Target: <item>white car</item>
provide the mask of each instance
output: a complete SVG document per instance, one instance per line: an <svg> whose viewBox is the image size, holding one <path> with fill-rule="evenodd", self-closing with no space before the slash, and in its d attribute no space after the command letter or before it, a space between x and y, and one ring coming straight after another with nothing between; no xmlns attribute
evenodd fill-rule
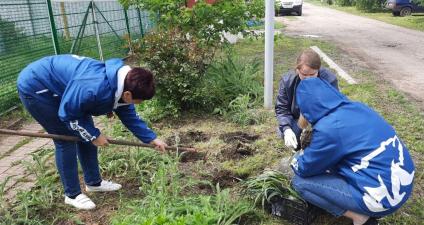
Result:
<svg viewBox="0 0 424 225"><path fill-rule="evenodd" d="M287 14L291 14L292 12L296 12L298 16L301 16L302 14L302 10L303 0L277 0L275 1L276 5L276 15L287 13Z"/></svg>

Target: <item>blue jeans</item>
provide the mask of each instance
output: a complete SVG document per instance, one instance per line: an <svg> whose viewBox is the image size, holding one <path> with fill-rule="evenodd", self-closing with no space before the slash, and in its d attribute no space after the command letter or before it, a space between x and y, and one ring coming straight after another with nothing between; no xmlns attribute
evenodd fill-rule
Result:
<svg viewBox="0 0 424 225"><path fill-rule="evenodd" d="M324 174L305 178L295 175L292 180L292 185L294 188L300 195L303 199L312 204L327 211L335 216L342 216L347 210L361 214L366 215L369 214L363 210L356 202L351 192L349 185L342 176L334 174Z"/></svg>
<svg viewBox="0 0 424 225"><path fill-rule="evenodd" d="M77 156L79 160L84 174L84 180L86 184L91 185L101 182L99 167L97 156L97 147L91 143L73 142L54 140L56 165L61 178L62 183L64 187L65 195L72 196L79 194L81 191L78 174ZM19 96L24 106L36 121L50 134L69 135L73 135L71 131L69 131L65 123L61 122L58 116L59 100L49 96L47 92L42 94L46 97L27 94L19 92Z"/></svg>

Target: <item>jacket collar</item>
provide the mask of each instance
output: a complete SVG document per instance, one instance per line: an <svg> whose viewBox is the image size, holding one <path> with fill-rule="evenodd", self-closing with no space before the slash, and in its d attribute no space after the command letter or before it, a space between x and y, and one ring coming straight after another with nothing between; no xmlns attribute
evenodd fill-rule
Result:
<svg viewBox="0 0 424 225"><path fill-rule="evenodd" d="M115 109L120 106L127 105L129 104L127 103L118 103L119 99L123 96L122 95L124 88L124 82L126 77L128 73L131 69L129 66L124 66L120 68L117 73L117 88L115 94L114 109Z"/></svg>

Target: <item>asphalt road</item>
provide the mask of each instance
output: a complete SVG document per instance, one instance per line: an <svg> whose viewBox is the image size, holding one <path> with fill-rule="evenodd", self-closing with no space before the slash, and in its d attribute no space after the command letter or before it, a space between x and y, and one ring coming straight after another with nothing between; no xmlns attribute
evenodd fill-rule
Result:
<svg viewBox="0 0 424 225"><path fill-rule="evenodd" d="M303 16L294 18L278 17L277 20L282 20L288 26L284 31L290 35L318 35L323 39L331 41L344 50L348 54L361 59L374 70L377 74L393 83L395 87L411 96L422 105L424 104L424 32L417 31L358 16L327 8L304 3L303 10Z"/></svg>

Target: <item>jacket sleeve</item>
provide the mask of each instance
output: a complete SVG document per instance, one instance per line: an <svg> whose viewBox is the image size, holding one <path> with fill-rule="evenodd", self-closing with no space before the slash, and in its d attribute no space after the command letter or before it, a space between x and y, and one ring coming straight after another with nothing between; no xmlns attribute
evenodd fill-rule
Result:
<svg viewBox="0 0 424 225"><path fill-rule="evenodd" d="M339 136L336 130L330 128L331 132L322 132L314 130L312 137L311 144L304 150L303 154L299 154L295 156L291 163L294 172L298 175L302 177L307 177L322 174L329 170L334 168L343 157L343 151L340 140Z"/></svg>
<svg viewBox="0 0 424 225"><path fill-rule="evenodd" d="M145 143L149 143L158 137L137 114L135 110L135 108L133 104L129 105L121 106L119 107L114 110L117 115L124 125L139 139L143 142Z"/></svg>
<svg viewBox="0 0 424 225"><path fill-rule="evenodd" d="M332 86L338 90L339 90L338 83L338 81L337 76L328 69L327 68L323 68L325 69L321 69L323 70L319 72L321 73L325 73L324 78L327 82L329 82Z"/></svg>
<svg viewBox="0 0 424 225"><path fill-rule="evenodd" d="M60 120L66 124L69 130L71 130L74 134L78 136L85 142L90 142L96 139L100 135L100 131L94 125L94 123L90 114L91 109L95 104L95 94L87 85L73 81L66 89L64 93L60 104L58 113Z"/></svg>
<svg viewBox="0 0 424 225"><path fill-rule="evenodd" d="M279 89L276 101L275 110L276 116L279 124L279 128L282 133L287 129L292 127L289 125L295 122L293 115L291 111L291 106L289 103L288 94L287 94L283 78L281 78L279 85Z"/></svg>

